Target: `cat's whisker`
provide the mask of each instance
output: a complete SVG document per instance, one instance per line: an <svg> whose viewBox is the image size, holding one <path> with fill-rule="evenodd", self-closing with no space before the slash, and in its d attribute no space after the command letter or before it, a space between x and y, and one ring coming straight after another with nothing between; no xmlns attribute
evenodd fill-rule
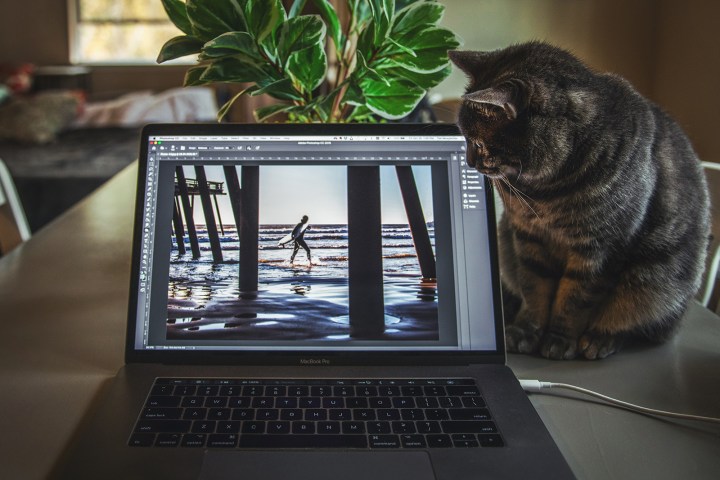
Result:
<svg viewBox="0 0 720 480"><path fill-rule="evenodd" d="M505 175L501 175L500 179L507 185L510 190L510 192L515 194L516 198L525 206L539 219L540 217L538 213L532 207L526 198L532 201L534 200L528 196L512 185Z"/></svg>

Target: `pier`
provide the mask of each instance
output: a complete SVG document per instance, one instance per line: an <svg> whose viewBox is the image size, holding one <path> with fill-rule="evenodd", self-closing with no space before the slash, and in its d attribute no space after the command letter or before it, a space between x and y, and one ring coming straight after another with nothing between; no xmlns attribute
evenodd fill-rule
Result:
<svg viewBox="0 0 720 480"><path fill-rule="evenodd" d="M186 178L182 167L176 167L175 184L175 208L173 214L174 233L180 255L187 253L184 242L186 228L194 260L201 257L194 218L194 199L199 196L206 225L214 263L223 263L223 255L218 232L224 234L217 195L228 195L239 237L239 288L241 298L256 298L258 289L259 180L260 166L223 166L225 182L208 181L203 166L194 166L196 179ZM349 312L351 336L355 338L380 338L385 331L380 170L379 166L347 166ZM396 173L422 277L428 281L436 279L436 262L424 214L411 166L396 166Z"/></svg>

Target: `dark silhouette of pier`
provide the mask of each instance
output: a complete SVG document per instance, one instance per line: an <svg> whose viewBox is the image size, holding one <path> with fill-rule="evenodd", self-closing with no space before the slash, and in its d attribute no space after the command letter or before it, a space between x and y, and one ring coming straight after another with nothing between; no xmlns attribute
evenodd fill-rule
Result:
<svg viewBox="0 0 720 480"><path fill-rule="evenodd" d="M196 179L186 179L182 167L176 167L175 192L175 209L173 213L174 231L180 255L185 253L183 216L184 217L194 259L201 257L193 215L193 198L199 195L214 262L223 263L223 257L217 227L219 223L222 234L222 222L216 196L228 194L239 237L239 288L242 299L257 296L258 282L259 188L259 166L223 166L226 183L208 181L203 166L194 166ZM374 339L381 337L385 330L383 275L380 166L347 166L348 206L348 254L349 310L351 337ZM436 278L436 263L425 219L411 166L396 166L396 172L422 276L428 280ZM223 189L227 182L227 192Z"/></svg>

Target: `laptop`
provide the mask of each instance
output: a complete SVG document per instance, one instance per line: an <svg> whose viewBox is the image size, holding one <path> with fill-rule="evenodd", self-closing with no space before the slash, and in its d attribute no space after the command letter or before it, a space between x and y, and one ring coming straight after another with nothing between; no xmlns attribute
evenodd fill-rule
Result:
<svg viewBox="0 0 720 480"><path fill-rule="evenodd" d="M107 388L58 469L58 478L255 478L400 479L523 478L528 477L573 478L573 474L506 363L492 193L488 180L466 165L466 142L454 125L436 124L268 124L158 124L145 127L141 137L125 365Z"/></svg>

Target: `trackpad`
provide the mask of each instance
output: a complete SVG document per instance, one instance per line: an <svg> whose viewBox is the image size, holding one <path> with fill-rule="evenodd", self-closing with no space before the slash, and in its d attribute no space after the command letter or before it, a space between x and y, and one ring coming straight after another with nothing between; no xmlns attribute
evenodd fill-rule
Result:
<svg viewBox="0 0 720 480"><path fill-rule="evenodd" d="M199 480L239 479L292 480L339 480L371 479L376 480L397 480L401 478L410 478L414 480L434 480L435 478L428 453L424 451L394 451L390 452L380 451L307 452L289 451L276 452L262 451L206 451Z"/></svg>

